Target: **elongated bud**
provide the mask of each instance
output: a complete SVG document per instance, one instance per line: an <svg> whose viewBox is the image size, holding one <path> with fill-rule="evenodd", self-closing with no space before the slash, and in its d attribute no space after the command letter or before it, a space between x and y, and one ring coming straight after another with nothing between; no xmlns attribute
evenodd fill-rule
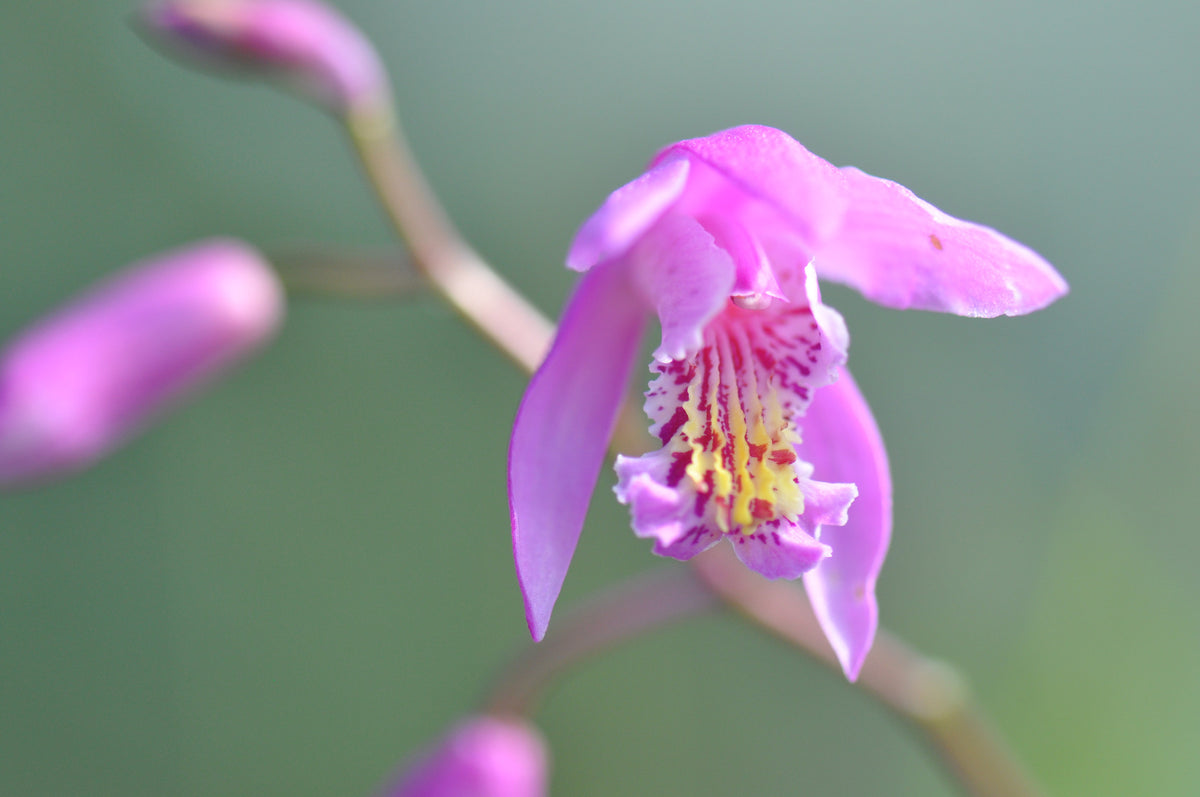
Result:
<svg viewBox="0 0 1200 797"><path fill-rule="evenodd" d="M388 102L388 82L383 66L367 38L336 10L314 0L164 0L145 6L140 21L153 40L166 46L170 53L199 60L201 64L279 79L303 96L339 114Z"/></svg>
<svg viewBox="0 0 1200 797"><path fill-rule="evenodd" d="M526 723L487 716L469 718L454 729L436 746L415 763L382 797L543 797L546 793L548 757L544 740L538 731Z"/></svg>
<svg viewBox="0 0 1200 797"><path fill-rule="evenodd" d="M263 343L280 324L284 308L281 288L272 270L255 251L237 241L216 239L172 251L127 268L31 327L9 344L0 360L0 487L43 481L94 463L170 402L185 395Z"/></svg>

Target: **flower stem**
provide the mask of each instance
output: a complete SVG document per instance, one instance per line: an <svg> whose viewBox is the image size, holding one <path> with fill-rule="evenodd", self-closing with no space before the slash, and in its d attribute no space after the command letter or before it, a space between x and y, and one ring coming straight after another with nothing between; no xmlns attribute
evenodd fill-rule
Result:
<svg viewBox="0 0 1200 797"><path fill-rule="evenodd" d="M554 631L540 643L529 643L494 682L485 701L485 711L496 714L530 715L536 710L539 699L554 678L573 665L640 634L683 617L717 609L722 605L718 595L688 568L668 567L658 569L627 583L608 589L560 618Z"/></svg>
<svg viewBox="0 0 1200 797"><path fill-rule="evenodd" d="M975 797L1040 797L1045 793L1015 757L974 702L964 678L949 664L925 657L886 632L880 631L856 684L921 731L966 793ZM790 583L766 581L740 565L725 545L693 559L693 568L708 586L747 619L840 673L840 666L805 596Z"/></svg>
<svg viewBox="0 0 1200 797"><path fill-rule="evenodd" d="M386 105L365 106L346 118L346 125L356 152L391 222L410 248L415 266L468 322L523 369L530 372L536 369L549 347L554 331L552 323L493 271L463 239L437 202L410 150L395 114Z"/></svg>

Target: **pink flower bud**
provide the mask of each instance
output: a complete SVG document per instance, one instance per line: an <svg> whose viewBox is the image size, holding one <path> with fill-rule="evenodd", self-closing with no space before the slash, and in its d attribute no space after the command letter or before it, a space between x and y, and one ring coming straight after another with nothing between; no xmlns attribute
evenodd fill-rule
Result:
<svg viewBox="0 0 1200 797"><path fill-rule="evenodd" d="M214 239L167 253L125 269L24 332L8 346L0 361L0 487L40 481L90 465L111 450L165 405L191 391L264 342L280 324L284 306L281 288L272 270L255 251L237 241Z"/></svg>
<svg viewBox="0 0 1200 797"><path fill-rule="evenodd" d="M191 56L211 65L276 76L306 97L339 113L364 104L386 101L388 84L385 70L367 38L336 10L313 0L165 0L147 5L141 16L148 33L178 53Z"/></svg>
<svg viewBox="0 0 1200 797"><path fill-rule="evenodd" d="M542 735L529 724L486 716L469 718L454 729L434 748L417 761L382 797L543 797L546 793L548 755Z"/></svg>

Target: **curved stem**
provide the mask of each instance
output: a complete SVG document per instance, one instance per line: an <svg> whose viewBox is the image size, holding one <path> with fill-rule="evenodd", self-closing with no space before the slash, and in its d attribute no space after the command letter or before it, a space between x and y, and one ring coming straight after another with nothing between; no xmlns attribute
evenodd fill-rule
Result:
<svg viewBox="0 0 1200 797"><path fill-rule="evenodd" d="M973 698L963 677L948 664L925 657L886 632L880 631L856 684L919 729L956 778L964 792L975 797L1041 797L1044 793L995 731ZM790 583L766 581L740 565L726 545L694 558L693 568L703 580L745 618L840 673L841 669L806 597Z"/></svg>
<svg viewBox="0 0 1200 797"><path fill-rule="evenodd" d="M503 671L490 690L485 703L485 711L496 714L529 715L535 711L539 699L554 678L579 662L640 634L683 617L717 609L722 605L716 594L688 568L660 568L633 581L609 589L559 618L555 631L540 643L529 643L522 653Z"/></svg>
<svg viewBox="0 0 1200 797"><path fill-rule="evenodd" d="M365 171L394 226L410 248L416 266L464 319L527 372L535 370L547 351L554 331L553 324L494 272L462 238L437 202L410 150L394 114L387 107L371 106L349 116L345 123Z"/></svg>

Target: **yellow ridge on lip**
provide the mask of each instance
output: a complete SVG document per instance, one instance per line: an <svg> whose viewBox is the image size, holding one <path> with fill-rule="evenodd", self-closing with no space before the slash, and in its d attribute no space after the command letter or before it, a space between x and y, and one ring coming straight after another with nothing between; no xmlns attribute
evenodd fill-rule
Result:
<svg viewBox="0 0 1200 797"><path fill-rule="evenodd" d="M771 374L755 359L748 332L733 325L712 331L706 346L690 360L692 374L682 406L687 417L669 446L680 453L691 453L685 473L698 493L708 496L712 518L721 533L754 534L763 523L782 518L793 520L803 511L804 502L794 471L795 447L800 438L794 425L785 414ZM701 412L701 396L705 396L706 412Z"/></svg>

